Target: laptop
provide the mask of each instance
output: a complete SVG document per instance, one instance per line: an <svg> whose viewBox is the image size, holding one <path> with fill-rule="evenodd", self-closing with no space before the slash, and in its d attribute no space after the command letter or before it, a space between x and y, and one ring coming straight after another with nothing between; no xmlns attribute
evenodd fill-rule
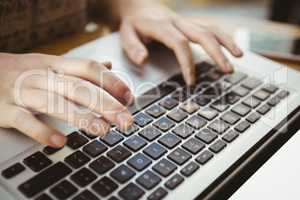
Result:
<svg viewBox="0 0 300 200"><path fill-rule="evenodd" d="M91 200L104 199L115 200L119 199L128 200L146 199L151 200L197 199L204 198L209 188L245 155L252 147L256 145L279 124L285 123L286 119L300 104L299 73L250 52L246 52L243 58L237 59L228 55L235 67L235 73L226 75L221 73L198 45L192 45L194 56L197 62L197 83L195 87L186 87L180 74L179 67L173 54L164 49L153 47L149 63L141 70L128 61L120 47L119 35L116 33L84 45L67 53L65 57L88 58L100 61L110 60L114 65L113 71L127 83L137 97L133 105L128 108L134 116L135 124L125 133L114 126L105 138L93 137L86 133L57 120L40 115L40 118L68 135L68 143L61 149L55 149L41 145L14 131L1 129L0 138L0 195L2 200L25 199L47 200L54 199Z"/></svg>

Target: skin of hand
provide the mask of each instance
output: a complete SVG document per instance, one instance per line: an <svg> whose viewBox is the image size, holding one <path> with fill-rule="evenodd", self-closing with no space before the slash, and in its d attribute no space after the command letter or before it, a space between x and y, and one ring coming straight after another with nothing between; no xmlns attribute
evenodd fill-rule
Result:
<svg viewBox="0 0 300 200"><path fill-rule="evenodd" d="M193 60L192 53L189 43L191 42L199 44L216 63L224 73L229 73L233 71L233 67L220 48L225 47L234 57L241 57L243 54L240 48L236 45L231 37L216 28L203 25L198 21L192 20L179 15L172 11L155 0L116 0L115 5L117 5L120 21L120 30L122 46L130 59L137 65L143 65L149 54L146 47L147 42L154 40L160 42L169 48L173 50L180 65L185 80L188 85L193 85L195 82L195 64Z"/></svg>
<svg viewBox="0 0 300 200"><path fill-rule="evenodd" d="M133 100L133 96L130 90L125 84L110 71L111 63L99 63L93 60L81 59L74 59L38 54L8 54L0 53L0 94L1 98L0 105L1 110L0 121L0 127L17 129L40 143L54 147L61 147L66 143L66 138L63 134L39 120L35 114L42 113L65 121L73 126L77 127L97 136L103 136L110 130L110 124L115 124L122 129L126 130L131 125L133 121L132 117L125 105L131 104ZM78 110L79 106L86 108L87 111Z"/></svg>

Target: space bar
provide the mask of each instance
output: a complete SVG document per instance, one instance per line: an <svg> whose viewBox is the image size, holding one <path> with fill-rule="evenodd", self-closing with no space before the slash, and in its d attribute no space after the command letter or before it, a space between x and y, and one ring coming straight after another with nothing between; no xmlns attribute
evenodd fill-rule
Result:
<svg viewBox="0 0 300 200"><path fill-rule="evenodd" d="M72 172L72 170L64 164L61 162L59 162L54 165L43 171L39 174L30 179L19 186L18 188L26 197L30 198L34 196L52 185L65 177Z"/></svg>

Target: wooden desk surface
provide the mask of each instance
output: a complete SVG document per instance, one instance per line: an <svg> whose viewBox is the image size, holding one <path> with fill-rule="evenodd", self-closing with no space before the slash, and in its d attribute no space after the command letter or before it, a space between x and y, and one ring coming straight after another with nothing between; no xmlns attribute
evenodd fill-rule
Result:
<svg viewBox="0 0 300 200"><path fill-rule="evenodd" d="M295 26L267 21L245 18L220 17L208 16L202 16L196 18L208 24L216 25L226 32L231 33L240 27L246 27L253 30L267 31L271 33L278 33L300 37L300 27ZM93 40L104 35L109 33L109 30L104 28L98 28L97 30L91 33L85 32L75 34L66 38L59 39L48 44L43 45L37 48L33 49L33 53L34 52L57 55L61 55L65 53L71 49L75 48L85 43ZM288 66L300 71L300 63L298 63L276 59L272 59L287 66Z"/></svg>

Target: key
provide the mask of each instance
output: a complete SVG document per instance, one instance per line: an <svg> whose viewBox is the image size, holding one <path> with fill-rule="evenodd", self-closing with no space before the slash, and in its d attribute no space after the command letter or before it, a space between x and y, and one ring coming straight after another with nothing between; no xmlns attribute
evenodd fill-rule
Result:
<svg viewBox="0 0 300 200"><path fill-rule="evenodd" d="M236 131L232 130L231 130L225 134L222 138L224 140L229 143L230 143L236 139L239 135Z"/></svg>
<svg viewBox="0 0 300 200"><path fill-rule="evenodd" d="M124 183L128 181L133 177L135 176L135 172L126 166L127 165L122 164L110 173L110 176L120 183Z"/></svg>
<svg viewBox="0 0 300 200"><path fill-rule="evenodd" d="M119 196L125 200L137 200L141 198L145 193L142 189L135 184L133 183L129 183L128 185L123 188L123 189L118 192Z"/></svg>
<svg viewBox="0 0 300 200"><path fill-rule="evenodd" d="M121 133L125 136L127 137L132 135L134 133L138 131L140 129L135 125L133 124L130 128L125 131L126 130L121 130L118 128L117 127L117 131Z"/></svg>
<svg viewBox="0 0 300 200"><path fill-rule="evenodd" d="M214 131L219 134L220 134L224 133L228 128L229 130L229 125L222 121L217 119L218 120L213 121L212 123L208 125L208 128L212 129Z"/></svg>
<svg viewBox="0 0 300 200"><path fill-rule="evenodd" d="M150 159L143 154L142 153L138 153L128 160L128 164L136 170L138 171L142 171L143 170L151 164L153 162Z"/></svg>
<svg viewBox="0 0 300 200"><path fill-rule="evenodd" d="M196 129L199 129L203 127L207 124L207 121L204 119L196 115L191 116L188 120L187 118L186 122L187 124Z"/></svg>
<svg viewBox="0 0 300 200"><path fill-rule="evenodd" d="M188 114L183 111L178 109L176 109L172 110L170 113L169 112L167 116L174 121L178 123L182 121L183 120L188 117Z"/></svg>
<svg viewBox="0 0 300 200"><path fill-rule="evenodd" d="M72 184L68 181L66 180L64 180L52 188L50 189L50 193L56 197L58 199L63 200L67 199L78 191L78 189Z"/></svg>
<svg viewBox="0 0 300 200"><path fill-rule="evenodd" d="M234 104L240 100L240 98L236 93L231 91L232 92L230 92L226 94L220 98L220 101L226 103L224 104L229 104L233 105Z"/></svg>
<svg viewBox="0 0 300 200"><path fill-rule="evenodd" d="M109 200L119 200L117 197L113 196L108 199Z"/></svg>
<svg viewBox="0 0 300 200"><path fill-rule="evenodd" d="M224 78L225 81L230 83L232 84L236 84L238 83L247 77L247 75L243 73L239 72L235 72L235 73L228 75Z"/></svg>
<svg viewBox="0 0 300 200"><path fill-rule="evenodd" d="M36 198L34 199L37 200L53 200L50 196L44 193L40 195Z"/></svg>
<svg viewBox="0 0 300 200"><path fill-rule="evenodd" d="M191 114L197 111L200 107L199 105L192 101L190 101L183 103L180 107L181 109L190 114Z"/></svg>
<svg viewBox="0 0 300 200"><path fill-rule="evenodd" d="M94 184L92 185L92 189L98 194L103 197L106 197L115 191L118 187L118 185L113 181L109 178L105 176L105 177L102 178Z"/></svg>
<svg viewBox="0 0 300 200"><path fill-rule="evenodd" d="M131 150L136 152L137 151L139 150L147 144L145 140L140 137L140 136L135 135L126 140L123 144Z"/></svg>
<svg viewBox="0 0 300 200"><path fill-rule="evenodd" d="M217 111L213 110L215 109L207 108L203 108L205 109L200 109L200 112L199 110L198 115L208 120L212 120L218 115Z"/></svg>
<svg viewBox="0 0 300 200"><path fill-rule="evenodd" d="M75 169L77 169L81 167L90 161L90 158L85 155L85 154L80 151L77 151L73 153L65 158L64 161L68 164Z"/></svg>
<svg viewBox="0 0 300 200"><path fill-rule="evenodd" d="M198 95L194 98L191 100L193 101L199 105L200 106L206 106L209 102L210 104L211 99L210 101L210 97L209 99L208 97L201 94Z"/></svg>
<svg viewBox="0 0 300 200"><path fill-rule="evenodd" d="M86 138L78 132L74 132L70 134L67 137L67 143L66 145L72 149L75 150L79 148L88 142L88 139Z"/></svg>
<svg viewBox="0 0 300 200"><path fill-rule="evenodd" d="M181 141L178 137L173 134L169 133L168 133L164 135L157 141L162 144L166 147L170 149L174 148L175 146L181 142Z"/></svg>
<svg viewBox="0 0 300 200"><path fill-rule="evenodd" d="M155 118L157 118L163 115L164 113L165 115L166 110L161 107L162 106L156 105L154 105L152 106L146 110L146 113L150 115Z"/></svg>
<svg viewBox="0 0 300 200"><path fill-rule="evenodd" d="M175 100L175 99L168 97L166 98L161 101L160 101L159 105L163 107L168 110L170 110L177 106L178 105L178 101Z"/></svg>
<svg viewBox="0 0 300 200"><path fill-rule="evenodd" d="M88 169L84 167L78 171L71 176L70 177L71 180L79 186L82 187L84 187L88 185L95 180L96 180L97 176L92 172Z"/></svg>
<svg viewBox="0 0 300 200"><path fill-rule="evenodd" d="M275 107L273 106L275 106L280 102L280 98L276 96L274 97L273 97L267 102L269 106Z"/></svg>
<svg viewBox="0 0 300 200"><path fill-rule="evenodd" d="M221 87L215 86L214 87L210 87L205 90L201 95L203 95L208 99L214 99L220 96L220 94L221 96L223 92L226 92L221 90L223 89L219 88Z"/></svg>
<svg viewBox="0 0 300 200"><path fill-rule="evenodd" d="M52 161L48 158L42 153L38 151L38 152L35 153L29 156L23 160L23 163L27 166L32 170L35 172L38 172L44 169L52 164Z"/></svg>
<svg viewBox="0 0 300 200"><path fill-rule="evenodd" d="M172 190L179 186L184 180L184 179L181 175L177 174L176 174L168 180L165 184L165 185L168 189Z"/></svg>
<svg viewBox="0 0 300 200"><path fill-rule="evenodd" d="M211 107L220 112L222 112L228 109L229 107L229 106L226 102L219 100L216 101L211 104Z"/></svg>
<svg viewBox="0 0 300 200"><path fill-rule="evenodd" d="M167 157L174 162L179 165L183 165L185 163L192 157L189 153L184 150L180 148L176 148L175 150L170 153Z"/></svg>
<svg viewBox="0 0 300 200"><path fill-rule="evenodd" d="M246 119L248 122L253 123L254 123L260 119L260 115L258 113L254 112L250 114L249 115Z"/></svg>
<svg viewBox="0 0 300 200"><path fill-rule="evenodd" d="M57 152L63 148L55 148L48 146L46 146L43 150L44 153L48 155L51 155Z"/></svg>
<svg viewBox="0 0 300 200"><path fill-rule="evenodd" d="M159 158L167 152L167 150L165 148L160 145L156 143L153 143L151 144L143 150L144 153L149 156L153 159L157 160Z"/></svg>
<svg viewBox="0 0 300 200"><path fill-rule="evenodd" d="M169 130L170 129L175 126L175 123L169 119L165 117L163 117L161 118L157 121L153 123L154 126L161 130L165 132Z"/></svg>
<svg viewBox="0 0 300 200"><path fill-rule="evenodd" d="M240 104L236 105L235 107L233 107L232 111L239 115L243 117L247 115L251 110L250 108L242 104Z"/></svg>
<svg viewBox="0 0 300 200"><path fill-rule="evenodd" d="M99 198L93 194L93 193L88 190L83 190L82 192L72 199L75 200L99 200Z"/></svg>
<svg viewBox="0 0 300 200"><path fill-rule="evenodd" d="M247 99L243 101L243 105L244 104L249 107L251 108L255 108L262 102L256 98L255 98L251 96L252 97L248 97Z"/></svg>
<svg viewBox="0 0 300 200"><path fill-rule="evenodd" d="M189 93L185 90L180 89L180 90L175 91L171 96L172 98L180 102L184 102L185 101L189 98L191 94Z"/></svg>
<svg viewBox="0 0 300 200"><path fill-rule="evenodd" d="M236 114L230 111L226 113L221 117L222 120L232 125L236 124L241 118Z"/></svg>
<svg viewBox="0 0 300 200"><path fill-rule="evenodd" d="M107 154L110 158L116 162L120 163L121 162L128 158L131 154L129 151L122 146L120 145L117 146L108 152Z"/></svg>
<svg viewBox="0 0 300 200"><path fill-rule="evenodd" d="M222 77L223 75L220 71L214 70L210 71L208 74L207 72L207 76L212 82L215 81L216 81Z"/></svg>
<svg viewBox="0 0 300 200"><path fill-rule="evenodd" d="M212 152L217 153L218 153L223 150L226 146L226 143L225 142L221 140L218 140L212 144L209 148Z"/></svg>
<svg viewBox="0 0 300 200"><path fill-rule="evenodd" d="M143 127L147 125L153 121L151 117L144 113L138 113L138 114L134 116L134 121L138 126Z"/></svg>
<svg viewBox="0 0 300 200"><path fill-rule="evenodd" d="M203 129L195 135L196 137L197 138L204 142L204 143L209 144L217 138L218 136L210 130L205 128L206 129Z"/></svg>
<svg viewBox="0 0 300 200"><path fill-rule="evenodd" d="M196 74L202 74L214 68L215 67L211 64L207 62L204 61L196 64L196 70L198 73Z"/></svg>
<svg viewBox="0 0 300 200"><path fill-rule="evenodd" d="M267 99L270 95L269 93L264 91L265 90L259 90L257 91L252 95L258 99L263 101Z"/></svg>
<svg viewBox="0 0 300 200"><path fill-rule="evenodd" d="M139 178L136 179L136 182L142 186L144 188L148 190L150 190L154 188L155 186L161 182L161 178L152 172L153 171L147 170L146 172L142 174Z"/></svg>
<svg viewBox="0 0 300 200"><path fill-rule="evenodd" d="M222 81L217 82L214 87L217 87L220 91L224 92L228 90L232 87L232 84L228 82L224 81L220 80Z"/></svg>
<svg viewBox="0 0 300 200"><path fill-rule="evenodd" d="M92 162L92 163L88 166L96 172L101 175L104 174L115 166L115 164L107 158L103 156L101 156L101 157Z"/></svg>
<svg viewBox="0 0 300 200"><path fill-rule="evenodd" d="M242 97L246 96L249 92L249 90L244 87L240 86L239 86L235 88L231 91L233 92L237 95L241 97Z"/></svg>
<svg viewBox="0 0 300 200"><path fill-rule="evenodd" d="M157 129L152 126L149 126L145 128L139 132L139 135L148 140L148 141L152 141L159 137L162 133Z"/></svg>
<svg viewBox="0 0 300 200"><path fill-rule="evenodd" d="M234 129L239 132L242 133L244 132L250 127L250 123L246 121L241 121Z"/></svg>
<svg viewBox="0 0 300 200"><path fill-rule="evenodd" d="M183 144L182 147L193 154L197 154L198 153L203 149L204 149L205 145L201 142L198 140L194 138L191 138Z"/></svg>
<svg viewBox="0 0 300 200"><path fill-rule="evenodd" d="M213 158L213 153L209 152L211 151L206 150L200 154L196 159L196 161L200 164L204 165L205 164L210 160Z"/></svg>
<svg viewBox="0 0 300 200"><path fill-rule="evenodd" d="M164 158L162 159L152 167L152 169L161 175L165 177L169 176L172 173L177 169L176 165L167 160L167 159Z"/></svg>
<svg viewBox="0 0 300 200"><path fill-rule="evenodd" d="M191 176L192 174L196 172L199 168L199 166L194 162L192 161L188 164L180 171L181 173L182 174L187 177Z"/></svg>
<svg viewBox="0 0 300 200"><path fill-rule="evenodd" d="M262 89L267 92L271 94L274 94L278 89L278 87L272 84L268 84L264 86L263 87Z"/></svg>
<svg viewBox="0 0 300 200"><path fill-rule="evenodd" d="M178 136L184 139L188 137L194 133L194 129L188 125L184 123L177 126L177 127L172 130L172 132L176 134Z"/></svg>
<svg viewBox="0 0 300 200"><path fill-rule="evenodd" d="M242 86L250 90L252 90L256 88L257 87L262 84L262 81L259 80L255 78L247 78L242 84Z"/></svg>
<svg viewBox="0 0 300 200"><path fill-rule="evenodd" d="M290 93L288 92L290 91L284 90L283 90L279 92L277 96L281 99L283 99L287 97L287 95L288 97Z"/></svg>
<svg viewBox="0 0 300 200"><path fill-rule="evenodd" d="M20 163L16 163L11 166L2 171L2 176L7 179L13 178L14 177L19 174L25 170L25 167Z"/></svg>
<svg viewBox="0 0 300 200"><path fill-rule="evenodd" d="M257 109L257 112L261 114L262 115L263 115L269 112L271 108L270 107L268 104L265 104L263 105Z"/></svg>
<svg viewBox="0 0 300 200"><path fill-rule="evenodd" d="M103 153L108 149L104 144L97 140L95 140L83 147L83 151L88 154L88 155L92 157L96 157Z"/></svg>
<svg viewBox="0 0 300 200"><path fill-rule="evenodd" d="M93 139L97 138L99 136L91 134L83 130L80 130L80 134L81 133L88 138L92 140Z"/></svg>
<svg viewBox="0 0 300 200"><path fill-rule="evenodd" d="M166 190L161 187L158 188L152 193L151 194L147 199L148 200L162 200L168 193Z"/></svg>
<svg viewBox="0 0 300 200"><path fill-rule="evenodd" d="M101 140L106 144L111 147L114 146L124 139L121 135L114 131L110 131L109 133L104 136Z"/></svg>

